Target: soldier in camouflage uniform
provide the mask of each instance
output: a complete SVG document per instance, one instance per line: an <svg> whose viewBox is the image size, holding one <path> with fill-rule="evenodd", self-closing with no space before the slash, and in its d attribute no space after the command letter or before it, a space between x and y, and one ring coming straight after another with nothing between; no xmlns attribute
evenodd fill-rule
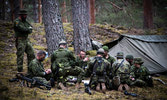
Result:
<svg viewBox="0 0 167 100"><path fill-rule="evenodd" d="M133 59L134 59L133 55L126 55L125 59L129 62L130 66L134 65L133 64Z"/></svg>
<svg viewBox="0 0 167 100"><path fill-rule="evenodd" d="M16 41L17 57L17 68L18 72L22 72L23 70L23 64L24 52L28 53L27 54L28 64L35 58L34 52L32 47L28 39L28 36L31 32L32 34L32 27L26 20L27 15L27 11L23 9L21 9L19 14L19 18L17 18L14 22L14 28Z"/></svg>
<svg viewBox="0 0 167 100"><path fill-rule="evenodd" d="M132 79L131 85L140 86L153 86L153 82L149 72L147 68L146 67L142 65L144 63L141 58L134 58L134 65L131 67L131 71L130 75L131 81Z"/></svg>
<svg viewBox="0 0 167 100"><path fill-rule="evenodd" d="M53 54L51 56L51 61L52 65L51 67L53 74L54 79L58 81L58 85L61 89L66 90L68 89L65 87L66 83L66 80L67 76L71 75L76 76L77 76L77 78L76 89L80 87L80 84L84 75L85 74L83 69L79 67L75 66L75 58L72 52L67 49L67 43L63 40L61 41L60 41L59 45L59 49L53 52Z"/></svg>
<svg viewBox="0 0 167 100"><path fill-rule="evenodd" d="M107 60L103 58L104 52L104 51L101 47L97 52L97 56L91 61L89 62L88 67L86 70L86 75L91 76L90 81L90 83L89 84L92 89L95 89L100 92L101 91L100 87L102 88L102 92L105 93L106 87L110 89L111 87L111 80L109 78L110 74L111 76L112 69L110 64Z"/></svg>
<svg viewBox="0 0 167 100"><path fill-rule="evenodd" d="M26 75L30 78L38 80L43 83L49 85L51 85L49 81L46 80L50 80L51 74L51 69L47 69L45 70L43 66L42 61L44 61L46 54L44 51L39 51L37 54L37 55L36 59L32 60L29 65L28 68L28 75Z"/></svg>
<svg viewBox="0 0 167 100"><path fill-rule="evenodd" d="M123 52L118 52L116 58L117 56L117 59L112 66L113 70L113 83L116 90L118 88L119 91L122 91L124 89L129 90L129 86L128 85L130 82L129 75L130 71L129 67L130 69L130 64L124 59L124 55Z"/></svg>
<svg viewBox="0 0 167 100"><path fill-rule="evenodd" d="M115 58L109 55L108 53L109 49L108 46L104 46L102 47L104 50L104 58L110 62L111 64L111 65L115 62Z"/></svg>
<svg viewBox="0 0 167 100"><path fill-rule="evenodd" d="M81 50L79 54L76 58L76 66L78 66L85 70L87 67L87 65L89 61L89 57L87 55L86 57L86 52L83 50Z"/></svg>

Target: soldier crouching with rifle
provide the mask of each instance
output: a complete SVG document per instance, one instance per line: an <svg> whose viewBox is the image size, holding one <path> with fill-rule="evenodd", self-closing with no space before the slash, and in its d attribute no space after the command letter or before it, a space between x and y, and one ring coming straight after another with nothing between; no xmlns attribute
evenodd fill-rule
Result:
<svg viewBox="0 0 167 100"><path fill-rule="evenodd" d="M104 51L101 47L97 52L97 56L91 61L90 62L88 65L88 68L86 70L86 75L88 76L92 75L91 76L90 80L89 85L91 88L96 90L96 91L105 93L106 89L106 87L107 89L110 83L111 85L111 83L108 76L109 76L112 70L111 71L111 66L109 62L105 59L103 58L104 52Z"/></svg>

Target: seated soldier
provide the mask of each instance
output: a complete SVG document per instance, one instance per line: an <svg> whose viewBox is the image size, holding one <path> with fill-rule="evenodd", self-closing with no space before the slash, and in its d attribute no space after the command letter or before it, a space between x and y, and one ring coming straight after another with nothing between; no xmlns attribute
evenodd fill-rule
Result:
<svg viewBox="0 0 167 100"><path fill-rule="evenodd" d="M146 67L142 65L144 63L141 58L134 58L134 64L131 68L131 70L130 77L132 81L130 85L141 86L153 86L153 82L149 72L147 68Z"/></svg>
<svg viewBox="0 0 167 100"><path fill-rule="evenodd" d="M79 54L76 58L76 65L80 67L85 70L86 67L87 69L87 65L89 61L89 57L87 55L86 57L86 52L83 50L81 50Z"/></svg>
<svg viewBox="0 0 167 100"><path fill-rule="evenodd" d="M109 55L108 52L109 49L108 46L104 46L102 47L104 50L104 57L107 61L108 59L108 63L109 61L111 65L115 62L115 58Z"/></svg>
<svg viewBox="0 0 167 100"><path fill-rule="evenodd" d="M105 93L106 87L106 86L108 87L111 83L108 76L110 75L111 71L111 66L109 62L105 59L103 58L104 52L105 51L101 48L97 51L97 55L94 59L89 62L88 67L86 70L86 75L90 76L91 75L90 81L89 84L92 89L96 89L97 91L101 92L101 89L99 88L102 88L102 92ZM111 88L110 86L109 88Z"/></svg>
<svg viewBox="0 0 167 100"><path fill-rule="evenodd" d="M134 59L133 55L126 55L126 57L125 57L128 62L129 62L130 66L134 65L133 64L133 59Z"/></svg>
<svg viewBox="0 0 167 100"><path fill-rule="evenodd" d="M112 86L116 89L118 88L119 91L122 91L123 89L128 90L130 89L128 85L130 81L129 78L130 68L129 70L130 66L129 63L124 59L124 55L123 52L118 52L116 57L117 59L112 66L113 70L112 74L113 72L113 82L114 86Z"/></svg>
<svg viewBox="0 0 167 100"><path fill-rule="evenodd" d="M37 54L36 59L32 60L29 65L28 68L28 75L26 75L30 78L34 78L32 79L38 80L44 83L44 84L51 85L49 81L46 80L50 80L51 74L51 69L47 69L45 70L43 66L42 61L46 60L45 59L46 53L43 51L39 51Z"/></svg>
<svg viewBox="0 0 167 100"><path fill-rule="evenodd" d="M76 76L77 76L76 90L77 89L80 87L80 84L84 75L84 70L82 68L75 66L75 58L72 52L67 49L67 45L66 41L63 40L59 42L59 49L54 51L52 55L51 56L51 61L52 65L51 68L53 75L54 79L57 80L58 84L58 88L59 87L64 90L67 90L66 86L65 88L66 82L66 80L69 75Z"/></svg>

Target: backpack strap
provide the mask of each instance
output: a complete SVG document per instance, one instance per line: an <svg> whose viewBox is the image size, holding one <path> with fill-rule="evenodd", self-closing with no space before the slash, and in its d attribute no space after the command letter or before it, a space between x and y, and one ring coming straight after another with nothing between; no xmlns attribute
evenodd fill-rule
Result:
<svg viewBox="0 0 167 100"><path fill-rule="evenodd" d="M117 62L116 68L114 72L115 74L116 72L121 65L122 67L122 65L124 61L124 58L118 66L118 64Z"/></svg>

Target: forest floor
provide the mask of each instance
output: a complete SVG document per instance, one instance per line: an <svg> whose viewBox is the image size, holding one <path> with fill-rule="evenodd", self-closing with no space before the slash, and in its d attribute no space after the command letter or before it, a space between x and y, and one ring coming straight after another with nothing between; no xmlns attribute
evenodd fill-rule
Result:
<svg viewBox="0 0 167 100"><path fill-rule="evenodd" d="M114 90L105 92L107 93L106 94L100 93L92 90L92 95L90 95L84 92L84 86L82 82L81 87L81 89L77 90L75 90L75 86L72 84L68 84L68 91L63 91L55 87L50 90L44 90L37 88L32 88L21 86L20 82L16 82L10 83L8 80L15 77L17 71L16 60L16 52L14 35L13 26L11 22L8 22L0 21L0 100L47 100L45 99L53 100L57 99L56 100L60 99L63 100L67 99L78 100L85 100L89 99L96 100L117 99L121 99L126 100L130 99L135 100L142 99L167 100L167 85L164 85L159 82L154 80L153 83L154 83L154 87L142 87L144 88L136 87L132 87L130 91L128 92L135 93L139 96L133 97L128 95L124 95L124 94L125 93ZM114 26L110 25L99 25L95 24L97 25L90 25L90 35L92 39L98 41L102 43L106 43L111 41L119 37L120 34L125 34L123 33L130 34L166 34L166 32L162 29L154 30L147 32L140 29L127 29L123 27ZM33 28L34 28L33 32L29 37L35 51L35 53L39 50L47 50L44 28L45 27L41 24L33 24ZM67 37L68 42L69 46L73 39L72 36L73 29L72 28L72 24L66 23L64 25L64 31ZM44 62L45 69L46 68L50 68L50 58L47 58ZM24 72L28 71L27 70L26 58L26 54L25 53L24 62ZM167 77L162 75L159 78L162 80L167 83Z"/></svg>

